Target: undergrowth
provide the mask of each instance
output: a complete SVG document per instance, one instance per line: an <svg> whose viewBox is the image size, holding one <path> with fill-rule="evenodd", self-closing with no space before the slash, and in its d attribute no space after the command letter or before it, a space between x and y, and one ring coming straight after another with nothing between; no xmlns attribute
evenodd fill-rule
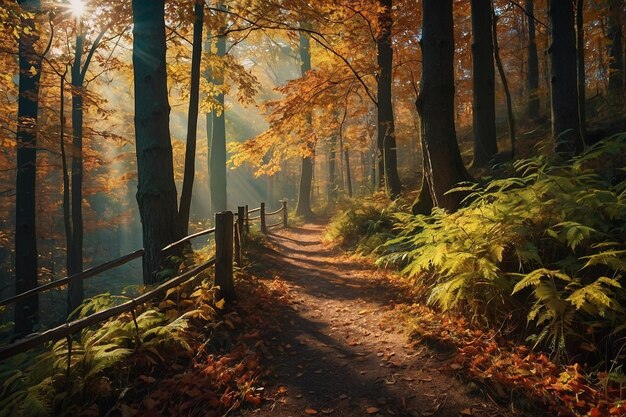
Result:
<svg viewBox="0 0 626 417"><path fill-rule="evenodd" d="M396 238L387 240L379 249L379 264L400 266L404 274L429 289L428 302L446 310L463 311L474 322L492 326L508 323L523 331L535 348L547 349L557 359L584 352L595 354L598 361L610 367L609 358L615 361L624 335L624 307L626 295L620 282L626 266L626 187L624 163L626 152L626 135L619 135L603 141L565 164L560 164L546 155L514 162L514 176L481 184L464 184L451 192L468 192L464 207L452 214L436 209L428 216L394 213ZM517 324L524 318L529 322L525 330Z"/></svg>
<svg viewBox="0 0 626 417"><path fill-rule="evenodd" d="M626 268L626 171L624 164L626 153L626 134L621 134L607 139L588 149L584 154L564 163L551 156L542 155L514 162L509 177L488 180L477 184L462 184L453 191L467 194L462 208L451 214L436 208L430 216L413 215L400 203L389 203L380 197L361 202L344 210L331 221L326 238L348 248L377 256L378 265L398 267L418 288L423 288L424 300L444 310L463 313L474 324L507 330L512 337L524 337L534 348L550 353L555 360L588 360L607 371L618 372L625 352L626 293L622 287L622 276Z"/></svg>
<svg viewBox="0 0 626 417"><path fill-rule="evenodd" d="M218 333L230 333L238 319L236 313L223 311L225 301L217 299L217 288L212 285L207 272L182 285L167 291L166 295L154 303L137 307L135 311L122 314L98 325L85 329L73 337L57 341L40 350L22 353L0 365L0 416L99 415L110 414L128 416L149 412L153 415L178 415L180 411L190 415L206 415L207 411L225 411L233 406L237 401L255 403L259 401L252 385L257 371L243 365L236 370L228 369L235 357L240 361L255 362L254 354L242 346L232 347L231 359L221 361L213 354L222 347ZM164 381L178 381L177 386L193 389L178 376L183 369L196 367L208 361L213 372L203 371L204 392L195 396L178 395L176 404L159 407L161 399L145 397L144 388L169 375ZM75 317L83 317L129 300L128 296L115 296L103 294L87 300L75 313ZM161 393L167 397L175 391L171 387L164 394L157 385L150 388L153 394ZM180 410L187 403L188 409ZM195 257L207 255L196 253Z"/></svg>
<svg viewBox="0 0 626 417"><path fill-rule="evenodd" d="M371 254L388 239L394 237L393 232L395 220L394 214L409 206L400 201L390 202L384 193L378 192L371 197L357 201L352 200L343 202L336 209L338 214L333 217L325 232L324 239L325 243L340 246L345 249L352 250L365 255Z"/></svg>

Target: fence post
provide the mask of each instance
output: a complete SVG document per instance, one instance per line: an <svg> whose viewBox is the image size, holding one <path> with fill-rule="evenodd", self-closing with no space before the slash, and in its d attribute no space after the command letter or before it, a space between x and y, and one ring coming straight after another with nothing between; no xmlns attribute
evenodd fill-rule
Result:
<svg viewBox="0 0 626 417"><path fill-rule="evenodd" d="M216 213L215 218L215 240L216 244L215 259L215 285L220 286L220 296L227 301L231 301L235 299L235 294L233 278L233 214L230 210L225 212Z"/></svg>
<svg viewBox="0 0 626 417"><path fill-rule="evenodd" d="M287 227L288 223L288 218L287 203L287 199L283 199L282 201L283 219L283 226L286 227Z"/></svg>
<svg viewBox="0 0 626 417"><path fill-rule="evenodd" d="M244 227L243 229L244 221L244 213L245 207L241 206L238 206L237 220L235 230L235 261L239 267L242 265L242 250L244 242Z"/></svg>
<svg viewBox="0 0 626 417"><path fill-rule="evenodd" d="M268 233L267 232L265 214L265 203L263 202L261 202L260 209L260 222L261 232L264 234Z"/></svg>
<svg viewBox="0 0 626 417"><path fill-rule="evenodd" d="M245 217L244 215L245 221L245 226L246 234L248 234L250 233L249 216L249 208L247 204L243 207L245 207Z"/></svg>

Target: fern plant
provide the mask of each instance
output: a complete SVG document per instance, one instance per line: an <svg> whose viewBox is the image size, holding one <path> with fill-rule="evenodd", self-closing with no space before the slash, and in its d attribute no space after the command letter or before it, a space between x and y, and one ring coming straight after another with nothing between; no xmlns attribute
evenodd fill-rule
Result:
<svg viewBox="0 0 626 417"><path fill-rule="evenodd" d="M558 357L583 340L610 336L616 322L623 322L625 295L619 282L626 268L626 185L623 162L626 155L626 135L617 135L598 144L566 164L559 164L544 155L514 163L515 175L510 178L495 179L484 184L462 184L452 192L467 192L463 208L451 214L436 209L429 217L402 213L395 214L394 237L380 247L379 264L400 266L404 274L428 288L428 301L446 310L455 309L468 313L474 320L490 324L515 319L515 312L525 312L532 341L537 347L548 348Z"/></svg>
<svg viewBox="0 0 626 417"><path fill-rule="evenodd" d="M207 281L201 281L198 285L191 281L182 286L169 290L163 300L151 306L137 308L135 313L126 313L93 327L85 329L74 338L58 341L37 353L29 352L17 356L0 366L0 375L2 379L0 401L0 416L101 415L120 393L128 379L145 369L181 356L191 356L189 323L194 320L204 323L214 321L216 317L215 288ZM128 300L127 297L102 294L88 300L71 314L75 317L83 317ZM130 361L134 365L130 367L119 366Z"/></svg>

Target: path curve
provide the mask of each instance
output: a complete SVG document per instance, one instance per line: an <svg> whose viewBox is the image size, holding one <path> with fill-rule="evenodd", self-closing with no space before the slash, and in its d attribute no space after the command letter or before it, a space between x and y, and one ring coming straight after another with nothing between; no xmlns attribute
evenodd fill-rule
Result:
<svg viewBox="0 0 626 417"><path fill-rule="evenodd" d="M252 271L261 278L275 280L286 292L287 303L277 304L280 331L272 333L266 344L265 365L271 369L264 395L268 400L259 409L242 411L245 416L304 416L308 415L355 416L508 416L514 414L495 405L470 384L463 383L447 369L454 353L437 351L418 343L410 343L404 321L399 316L397 306L410 301L402 298L406 292L389 278L389 274L377 269L367 262L348 257L341 250L325 247L321 242L325 225L318 223L272 231L268 237L269 248L262 254L253 255Z"/></svg>

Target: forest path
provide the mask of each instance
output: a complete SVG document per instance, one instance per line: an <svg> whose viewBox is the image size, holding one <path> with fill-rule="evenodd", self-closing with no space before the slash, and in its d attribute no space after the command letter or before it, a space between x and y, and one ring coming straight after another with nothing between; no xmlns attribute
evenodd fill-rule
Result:
<svg viewBox="0 0 626 417"><path fill-rule="evenodd" d="M358 416L503 416L512 414L474 391L449 371L448 365L454 355L449 352L439 352L417 342L409 344L405 322L396 306L409 302L406 289L389 277L389 273L377 269L365 261L352 259L338 249L328 249L321 242L325 224L318 223L276 230L268 235L269 248L261 254L252 254L252 271L259 277L271 280L284 291L283 301L275 304L280 330L271 333L266 341L265 366L271 369L264 395L267 400L259 409L242 411L243 415L264 416L301 416L305 415Z"/></svg>

